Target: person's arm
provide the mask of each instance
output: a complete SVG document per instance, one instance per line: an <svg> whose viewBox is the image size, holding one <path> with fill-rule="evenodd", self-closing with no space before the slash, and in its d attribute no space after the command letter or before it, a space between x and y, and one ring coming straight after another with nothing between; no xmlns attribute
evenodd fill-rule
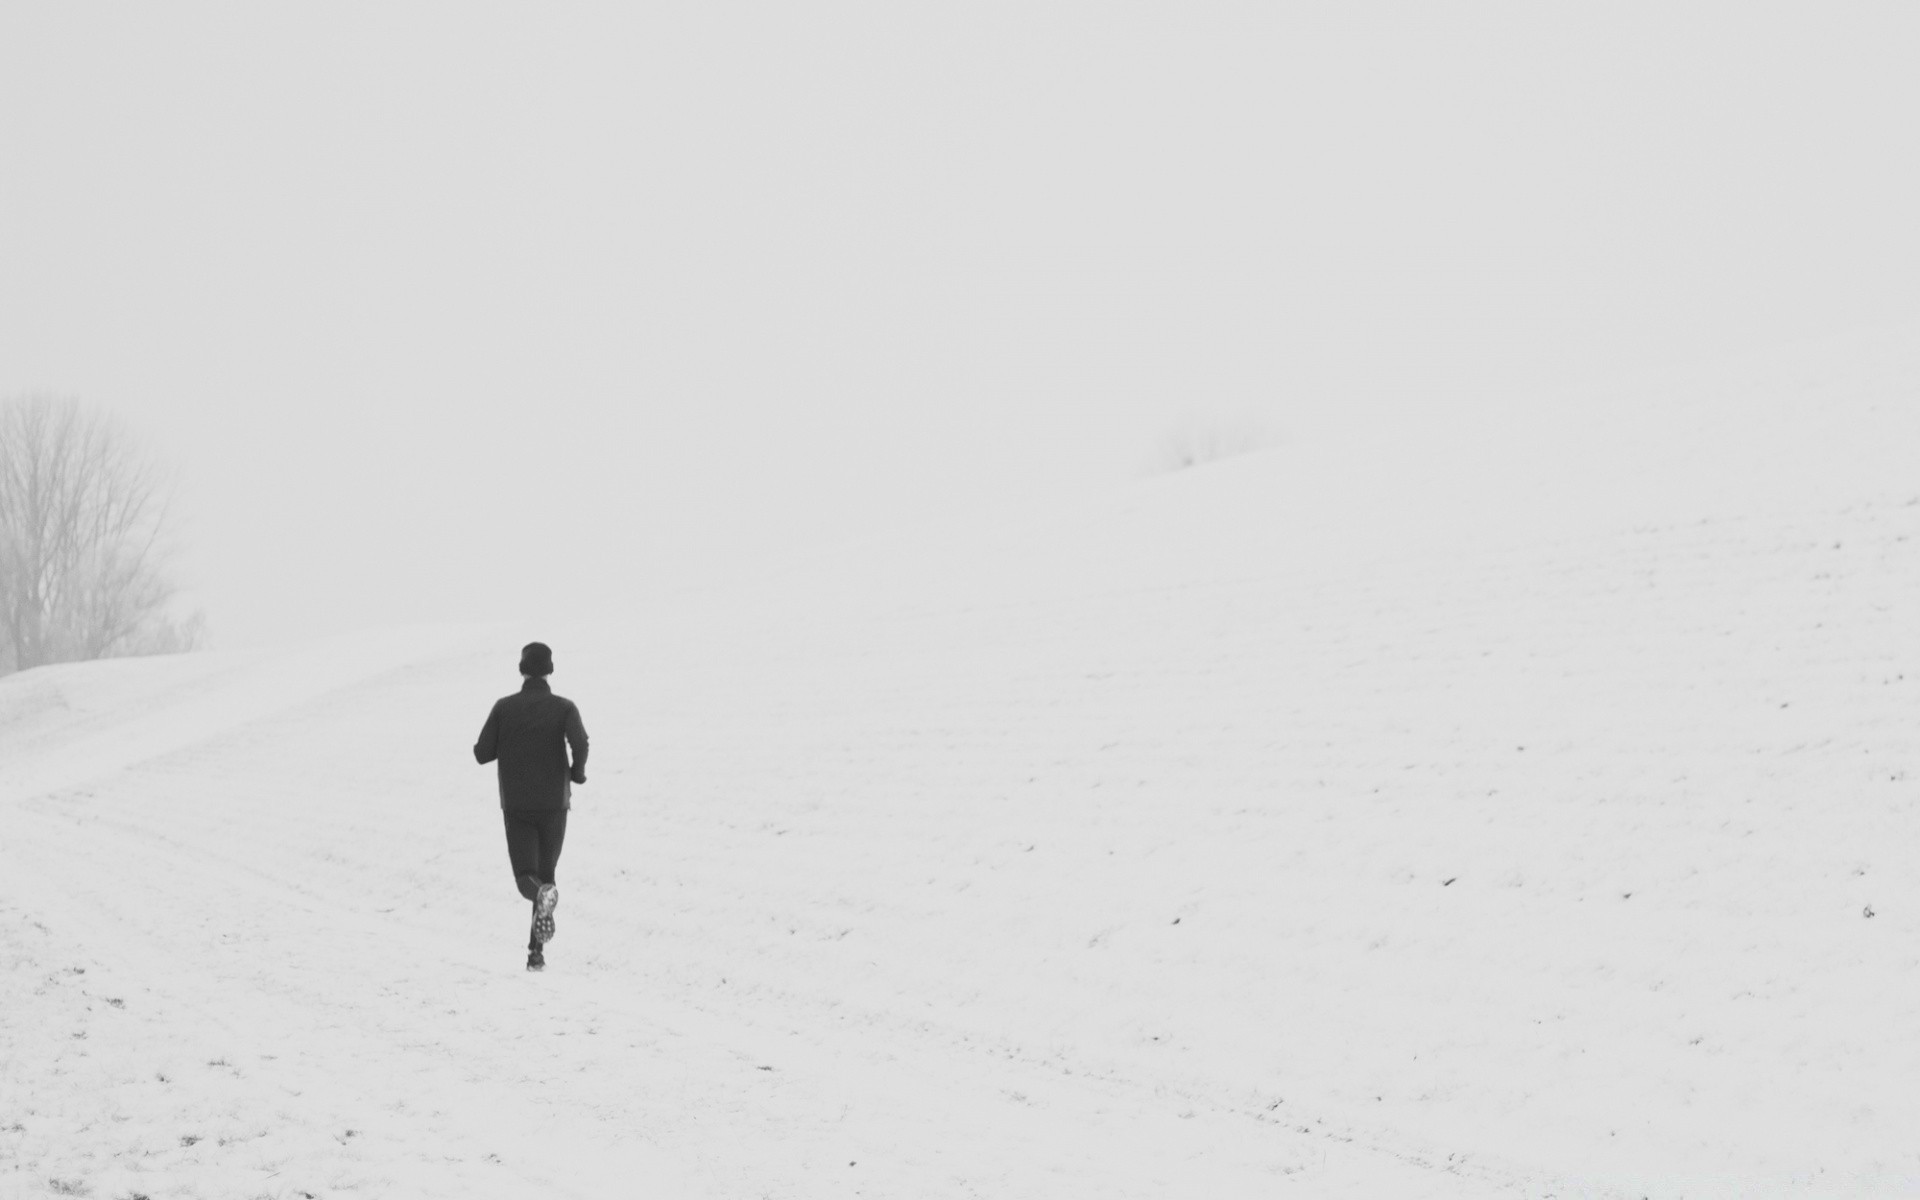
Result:
<svg viewBox="0 0 1920 1200"><path fill-rule="evenodd" d="M495 761L498 753L499 707L497 703L489 714L474 748L474 754L477 762L482 765Z"/></svg>
<svg viewBox="0 0 1920 1200"><path fill-rule="evenodd" d="M570 777L573 783L583 785L586 781L585 768L589 747L589 741L577 707L571 707L568 715L565 736L572 752L572 763Z"/></svg>

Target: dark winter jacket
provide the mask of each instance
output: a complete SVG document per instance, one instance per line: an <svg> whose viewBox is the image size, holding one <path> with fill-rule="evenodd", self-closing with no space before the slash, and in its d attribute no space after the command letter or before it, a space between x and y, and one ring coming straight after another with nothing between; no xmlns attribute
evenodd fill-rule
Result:
<svg viewBox="0 0 1920 1200"><path fill-rule="evenodd" d="M502 809L519 812L561 811L570 808L570 783L584 783L589 741L577 708L570 700L554 695L544 677L527 677L519 693L499 699L493 707L474 748L475 759L482 764L498 760L498 780ZM566 750L572 749L571 769Z"/></svg>

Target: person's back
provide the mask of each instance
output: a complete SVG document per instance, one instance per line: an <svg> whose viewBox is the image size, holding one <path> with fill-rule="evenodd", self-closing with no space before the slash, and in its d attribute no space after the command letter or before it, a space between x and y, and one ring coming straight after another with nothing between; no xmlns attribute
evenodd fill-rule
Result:
<svg viewBox="0 0 1920 1200"><path fill-rule="evenodd" d="M528 944L528 970L544 969L543 945L555 934L552 915L558 897L555 874L564 840L573 784L584 784L588 739L576 705L552 693L545 677L553 671L551 650L542 643L532 643L523 648L520 669L524 681L519 692L496 701L473 749L478 763L497 762L499 794L511 864L519 892L533 904L533 922Z"/></svg>
<svg viewBox="0 0 1920 1200"><path fill-rule="evenodd" d="M544 677L527 676L519 692L497 700L475 747L476 760L483 764L496 761L501 807L507 811L530 812L565 810L570 806L570 782L584 782L583 768L588 742L577 707L569 700L554 694ZM573 762L569 764L568 747L572 746Z"/></svg>

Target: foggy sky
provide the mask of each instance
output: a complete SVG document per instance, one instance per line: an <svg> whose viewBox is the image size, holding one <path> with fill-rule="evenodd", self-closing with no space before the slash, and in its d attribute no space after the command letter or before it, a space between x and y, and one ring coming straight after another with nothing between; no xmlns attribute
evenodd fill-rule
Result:
<svg viewBox="0 0 1920 1200"><path fill-rule="evenodd" d="M967 4L763 6L171 5L116 8L0 3L0 396L50 389L114 409L178 467L181 573L226 646L384 623L643 611L648 594L843 539L897 533L925 520L1051 503L1126 479L1176 420L1257 416L1282 433L1334 420L1387 420L1722 355L1920 312L1920 9L1902 4L1560 6Z"/></svg>

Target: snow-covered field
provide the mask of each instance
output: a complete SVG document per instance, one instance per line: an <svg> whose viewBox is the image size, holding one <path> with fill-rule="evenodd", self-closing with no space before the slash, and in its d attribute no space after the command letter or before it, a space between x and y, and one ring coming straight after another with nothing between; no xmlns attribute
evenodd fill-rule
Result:
<svg viewBox="0 0 1920 1200"><path fill-rule="evenodd" d="M757 589L678 605L639 598L621 627L398 630L295 651L69 665L0 679L0 1194L114 1197L1347 1197L1920 1195L1920 621L1919 339L1900 333L1591 407L1589 422L1334 433L1140 486L1081 512L898 561L836 559ZM555 689L580 703L594 742L587 787L577 790L548 972L521 971L526 914L508 875L491 775L468 750L529 637L555 645Z"/></svg>

